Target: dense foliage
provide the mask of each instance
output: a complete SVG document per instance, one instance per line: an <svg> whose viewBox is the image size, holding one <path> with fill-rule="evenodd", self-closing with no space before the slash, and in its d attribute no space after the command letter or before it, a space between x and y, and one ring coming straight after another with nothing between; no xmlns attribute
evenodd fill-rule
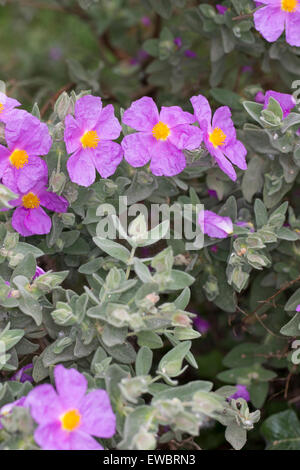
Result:
<svg viewBox="0 0 300 470"><path fill-rule="evenodd" d="M226 0L221 4L184 0L18 0L1 0L0 101L0 346L0 449L242 449L300 449L299 401L300 293L300 206L298 201L300 174L300 2L296 0ZM156 203L172 209L172 216L152 223L143 213L143 208L151 209ZM176 223L180 219L205 235L193 244L186 231L178 236ZM130 206L128 233L121 224ZM104 236L112 229L114 237Z"/></svg>

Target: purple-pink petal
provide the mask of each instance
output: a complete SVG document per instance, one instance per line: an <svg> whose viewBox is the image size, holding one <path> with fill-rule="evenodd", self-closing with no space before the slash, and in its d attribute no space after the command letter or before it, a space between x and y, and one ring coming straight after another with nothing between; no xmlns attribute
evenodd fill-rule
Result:
<svg viewBox="0 0 300 470"><path fill-rule="evenodd" d="M45 189L41 191L39 191L38 195L41 205L47 209L51 211L62 213L63 213L67 212L68 206L68 201L64 198L63 197L51 192L47 191L45 187Z"/></svg>
<svg viewBox="0 0 300 470"><path fill-rule="evenodd" d="M233 166L230 161L226 158L223 152L218 148L212 149L210 147L210 151L217 163L221 170L226 174L227 174L232 181L236 181L237 177L236 172Z"/></svg>
<svg viewBox="0 0 300 470"><path fill-rule="evenodd" d="M115 116L113 107L111 104L104 107L96 124L94 128L96 130L100 140L99 146L101 146L101 140L113 140L117 139L120 135L122 128L118 120Z"/></svg>
<svg viewBox="0 0 300 470"><path fill-rule="evenodd" d="M96 175L95 168L92 160L91 149L81 149L77 151L77 152L70 156L67 162L67 168L71 181L79 185L87 187L94 183Z"/></svg>
<svg viewBox="0 0 300 470"><path fill-rule="evenodd" d="M228 398L237 400L238 398L242 398L248 402L249 400L250 402L250 395L245 385L238 385L240 384L236 385L236 392Z"/></svg>
<svg viewBox="0 0 300 470"><path fill-rule="evenodd" d="M216 238L225 238L233 232L233 227L232 220L228 217L223 217L211 211L206 210L199 212L198 222L203 233L211 237Z"/></svg>
<svg viewBox="0 0 300 470"><path fill-rule="evenodd" d="M86 130L88 131L94 128L98 121L100 117L102 109L102 101L100 97L96 97L91 95L86 95L77 100L75 107L75 117L79 122L81 124L86 126Z"/></svg>
<svg viewBox="0 0 300 470"><path fill-rule="evenodd" d="M157 107L155 103L152 98L146 96L142 98L133 102L129 108L124 112L122 119L123 123L139 131L151 132L153 128L159 121L159 116Z"/></svg>
<svg viewBox="0 0 300 470"><path fill-rule="evenodd" d="M171 143L177 147L178 149L182 149L193 150L200 147L201 143L203 139L203 134L199 127L188 125L179 125L173 128L172 128L169 139Z"/></svg>
<svg viewBox="0 0 300 470"><path fill-rule="evenodd" d="M278 5L271 4L258 10L254 14L254 22L256 30L258 30L267 41L272 42L276 41L280 37L284 30L285 22L285 13L281 11L280 4Z"/></svg>
<svg viewBox="0 0 300 470"><path fill-rule="evenodd" d="M162 107L161 110L159 117L159 121L163 122L164 123L170 128L172 128L179 125L187 124L191 124L195 122L195 116L188 112L183 111L179 106L171 106L169 107Z"/></svg>
<svg viewBox="0 0 300 470"><path fill-rule="evenodd" d="M240 168L240 169L245 170L247 169L247 164L246 159L247 151L245 147L241 142L237 140L237 141L226 146L223 150L223 151L226 156L231 162L232 163Z"/></svg>
<svg viewBox="0 0 300 470"><path fill-rule="evenodd" d="M236 132L231 117L231 112L229 108L230 107L224 106L223 107L219 107L214 114L212 122L212 128L216 128L217 127L219 128L225 133L226 137L225 142L224 140L224 145L226 145L233 140L236 140Z"/></svg>
<svg viewBox="0 0 300 470"><path fill-rule="evenodd" d="M206 124L206 128L209 123L210 126L212 115L211 108L208 101L204 96L200 95L196 96L193 96L190 100L194 109L195 116L199 123L201 128Z"/></svg>
<svg viewBox="0 0 300 470"><path fill-rule="evenodd" d="M29 230L25 224L25 219L27 215L27 210L23 207L19 207L17 208L16 208L13 214L11 223L13 228L24 237L29 236L33 234L31 230Z"/></svg>
<svg viewBox="0 0 300 470"><path fill-rule="evenodd" d="M283 117L285 118L289 115L291 111L296 105L296 101L294 97L290 94L280 93L272 90L268 90L265 95L264 104L264 109L266 109L267 108L269 103L270 97L274 98L280 105L282 109L283 113ZM299 28L298 33L298 35L300 30ZM300 24L299 27L300 29Z"/></svg>
<svg viewBox="0 0 300 470"><path fill-rule="evenodd" d="M109 438L115 434L116 430L116 419L112 410L108 394L105 390L94 390L87 394L82 400L79 409L79 411L82 416L82 424L79 430L98 437Z"/></svg>
<svg viewBox="0 0 300 470"><path fill-rule="evenodd" d="M31 391L29 393L25 401L25 405L30 407L31 415L35 421L39 424L47 424L58 420L58 418L64 411L63 406L59 398L52 385L48 384L43 384L36 387Z"/></svg>
<svg viewBox="0 0 300 470"><path fill-rule="evenodd" d="M123 157L123 152L122 148L118 143L110 141L101 141L100 144L91 155L94 164L97 170L102 178L107 178L113 174L114 174Z"/></svg>
<svg viewBox="0 0 300 470"><path fill-rule="evenodd" d="M153 174L157 176L174 176L182 172L186 165L186 160L183 152L176 147L171 143L167 141L162 142L157 142L155 146L151 150L151 158L150 169Z"/></svg>
<svg viewBox="0 0 300 470"><path fill-rule="evenodd" d="M65 119L65 124L64 139L66 146L67 152L70 153L76 152L78 150L82 148L82 143L81 145L80 139L83 135L84 131L72 115L67 115Z"/></svg>
<svg viewBox="0 0 300 470"><path fill-rule="evenodd" d="M7 123L5 130L5 136L8 147L11 151L18 149L25 150L29 156L39 156L46 155L49 151L51 147L52 141L46 124L39 121L39 119L25 111L14 111L13 119L10 119Z"/></svg>
<svg viewBox="0 0 300 470"><path fill-rule="evenodd" d="M124 137L121 144L124 152L124 157L129 164L134 167L140 167L146 165L149 161L151 157L151 148L155 145L155 141L154 137L150 134L140 132L131 134Z"/></svg>
<svg viewBox="0 0 300 470"><path fill-rule="evenodd" d="M4 122L4 123L8 122L8 120L12 118L12 112L14 108L20 106L21 104L16 100L12 98L7 97L4 93L0 92L0 103L3 107L3 108L0 112L0 122Z"/></svg>
<svg viewBox="0 0 300 470"><path fill-rule="evenodd" d="M56 389L60 399L64 406L71 409L78 406L80 401L84 396L86 392L87 388L87 380L84 375L80 373L75 369L66 369L63 365L59 365L55 367L54 373Z"/></svg>
<svg viewBox="0 0 300 470"><path fill-rule="evenodd" d="M286 19L286 42L292 46L300 47L300 8L298 11L292 14L289 14Z"/></svg>

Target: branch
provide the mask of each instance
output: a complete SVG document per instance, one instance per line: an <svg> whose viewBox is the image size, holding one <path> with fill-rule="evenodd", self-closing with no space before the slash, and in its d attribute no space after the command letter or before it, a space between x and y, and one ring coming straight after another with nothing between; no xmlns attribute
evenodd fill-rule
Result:
<svg viewBox="0 0 300 470"><path fill-rule="evenodd" d="M296 283L300 281L300 274L297 278L284 284L277 292L268 298L259 302L260 305L256 308L253 312L243 319L243 323L248 324L252 324L256 322L256 320L260 321L260 317L256 313L266 304L268 304L273 303L274 306L274 300L274 299L280 295L283 292L291 287Z"/></svg>

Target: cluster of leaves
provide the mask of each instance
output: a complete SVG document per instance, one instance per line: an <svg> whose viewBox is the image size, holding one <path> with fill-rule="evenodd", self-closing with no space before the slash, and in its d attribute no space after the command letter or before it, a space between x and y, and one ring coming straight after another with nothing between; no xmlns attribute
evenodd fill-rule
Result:
<svg viewBox="0 0 300 470"><path fill-rule="evenodd" d="M24 364L33 363L32 373L35 384L52 380L54 366L60 363L77 368L87 377L90 388L104 388L108 391L117 419L117 434L105 446L122 449L152 449L165 446L171 441L183 446L187 436L192 436L192 445L214 449L224 446L224 431L219 424L226 427L225 438L237 450L245 445L247 432L258 422L261 408L263 424L250 433L249 449L263 448L267 441L267 449L300 449L300 428L296 407L299 396L299 366L295 359L293 342L300 336L300 313L295 311L300 302L299 236L300 222L299 189L300 149L299 136L300 110L284 118L279 102L271 98L267 109L253 101L257 91L269 89L291 93L291 83L300 76L299 48L291 48L283 38L272 44L266 43L254 29L251 13L256 5L250 0L235 0L224 2L229 7L224 15L217 14L214 3L180 0L106 1L88 0L49 2L44 7L4 1L3 28L9 31L12 23L19 25L11 44L2 44L0 59L8 93L13 93L30 107L37 102L32 111L38 117L46 115L54 143L48 158L51 190L67 198L70 203L69 213L52 215L52 231L45 237L32 237L24 242L12 231L8 214L2 212L0 230L0 339L5 345L5 356L0 358L0 407L26 394L32 386L7 379ZM189 164L183 173L174 178L155 177L145 168L135 170L123 162L111 179L97 181L88 189L79 187L69 181L66 169L67 158L63 141L64 118L88 89L115 103L121 112L134 99L149 94L165 105L181 104L187 109L188 98L195 92L209 95L215 105L228 105L248 153L248 170L239 173L235 184L215 166L211 157L203 150L186 153ZM234 236L222 241L205 238L203 249L187 251L185 239L178 240L171 225L165 222L151 229L141 215L132 221L128 234L115 241L102 238L103 226L108 221L99 210L100 204L109 203L118 210L120 196L126 196L129 204L141 201L148 206L152 203L204 205L223 216L229 216L234 224ZM36 448L32 435L34 424L27 410L17 407L4 420L0 436L2 448ZM193 309L211 322L211 331L203 339L193 325ZM247 386L251 401L227 399L236 391L236 383ZM49 28L55 32L52 46L60 49L63 58L49 60L48 42ZM0 187L1 206L6 208L12 194ZM47 273L32 281L38 262ZM23 52L16 55L17 65L9 61L12 47ZM149 55L132 64L141 48ZM149 15L150 27L141 26L142 15ZM58 12L65 15L62 27L56 21ZM190 58L184 53L192 48L197 57ZM183 39L180 48L173 40L179 36ZM113 221L117 230L122 230L116 216ZM24 30L29 40L24 53ZM252 72L243 72L244 66L252 66ZM209 196L209 191L215 191L217 198ZM163 240L169 229L171 238Z"/></svg>

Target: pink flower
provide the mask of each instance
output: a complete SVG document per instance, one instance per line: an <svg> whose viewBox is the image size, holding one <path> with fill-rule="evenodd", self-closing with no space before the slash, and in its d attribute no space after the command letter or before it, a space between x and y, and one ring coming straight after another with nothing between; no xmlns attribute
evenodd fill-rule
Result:
<svg viewBox="0 0 300 470"><path fill-rule="evenodd" d="M51 211L58 212L66 212L68 207L68 202L62 197L54 193L47 191L45 178L40 182L38 183L28 191L23 193L20 193L18 198L10 202L10 205L16 207L12 217L12 227L24 237L37 234L40 235L49 233L51 229L51 219L42 208L42 206Z"/></svg>
<svg viewBox="0 0 300 470"><path fill-rule="evenodd" d="M75 105L75 118L71 115L67 115L65 121L65 128L64 139L68 153L72 154L67 163L67 167L71 181L83 186L90 186L95 180L96 174L95 169L100 173L101 177L106 178L112 175L115 171L122 159L122 150L120 145L112 140L117 139L121 131L121 127L117 119L114 114L114 109L112 105L108 105L102 109L102 102L100 97L95 97L90 95L86 95L79 99Z"/></svg>
<svg viewBox="0 0 300 470"><path fill-rule="evenodd" d="M234 182L237 176L232 163L236 165L243 170L247 169L246 157L247 151L243 144L236 138L236 131L232 122L230 109L226 106L221 107L217 109L213 117L210 106L206 98L202 94L191 98L192 103L196 117L204 134L204 141L207 148L216 161L221 170L229 176Z"/></svg>
<svg viewBox="0 0 300 470"><path fill-rule="evenodd" d="M87 388L87 379L75 369L67 369L61 365L57 365L54 370L56 389L50 384L39 385L28 394L25 404L30 407L32 417L39 424L33 436L38 445L44 450L103 450L103 448L92 436L103 438L110 438L115 434L116 426L116 421L107 392L100 389L94 390L86 394Z"/></svg>
<svg viewBox="0 0 300 470"><path fill-rule="evenodd" d="M15 401L7 404L1 407L0 410L0 419L10 414L13 408L16 407L26 407L25 400L26 402L26 397L24 396ZM3 427L1 421L0 422L0 429L4 428Z"/></svg>
<svg viewBox="0 0 300 470"><path fill-rule="evenodd" d="M248 402L249 400L250 402L250 395L245 385L241 385L237 384L236 387L236 392L227 399L233 399L237 400L238 398L242 398Z"/></svg>
<svg viewBox="0 0 300 470"><path fill-rule="evenodd" d="M200 315L196 315L198 316L194 318L193 321L195 327L200 333L205 334L211 327L210 323L202 317Z"/></svg>
<svg viewBox="0 0 300 470"><path fill-rule="evenodd" d="M268 42L273 42L277 40L285 30L286 34L286 41L292 46L300 46L300 0L261 0L261 3L265 5L254 13L254 23L256 28Z"/></svg>
<svg viewBox="0 0 300 470"><path fill-rule="evenodd" d="M179 48L183 47L182 46L182 38L180 37L175 37L173 42L174 42L175 45Z"/></svg>
<svg viewBox="0 0 300 470"><path fill-rule="evenodd" d="M0 92L0 122L2 122L6 123L9 119L11 115L12 110L16 107L20 106L21 105L17 100L7 97L4 93Z"/></svg>
<svg viewBox="0 0 300 470"><path fill-rule="evenodd" d="M130 108L125 111L123 115L123 122L139 132L130 134L124 137L122 144L125 158L130 165L134 167L140 167L145 165L150 161L150 169L154 175L163 176L173 176L182 172L186 165L186 160L182 149L194 150L200 146L202 139L202 132L198 127L190 125L195 122L195 118L192 114L185 112L178 106L162 107L159 114L157 107L152 98L148 97L144 97L131 104Z"/></svg>
<svg viewBox="0 0 300 470"><path fill-rule="evenodd" d="M296 308L296 311L299 312L300 312L300 304L298 304Z"/></svg>
<svg viewBox="0 0 300 470"><path fill-rule="evenodd" d="M203 233L211 237L216 238L226 238L230 234L232 234L233 230L233 225L231 219L228 217L223 217L218 215L213 212L208 210L204 210L199 213L198 222Z"/></svg>
<svg viewBox="0 0 300 470"><path fill-rule="evenodd" d="M196 58L197 56L197 55L194 51L187 49L184 53L184 55L188 58Z"/></svg>
<svg viewBox="0 0 300 470"><path fill-rule="evenodd" d="M32 279L33 280L34 280L44 274L45 274L45 271L41 268L38 266L36 267L36 271Z"/></svg>
<svg viewBox="0 0 300 470"><path fill-rule="evenodd" d="M228 9L227 7L220 4L218 4L217 3L216 8L219 14L224 15Z"/></svg>
<svg viewBox="0 0 300 470"><path fill-rule="evenodd" d="M24 366L15 373L10 379L12 381L17 381L23 383L27 381L33 383L34 381L31 375L27 374L25 371L34 369L33 368L33 364L29 364Z"/></svg>
<svg viewBox="0 0 300 470"><path fill-rule="evenodd" d="M5 132L7 147L0 145L0 177L5 185L13 191L17 193L21 192L25 193L37 182L43 178L48 172L46 162L37 156L45 155L49 152L52 141L46 124L42 123L35 117L25 111L14 111L6 125Z"/></svg>
<svg viewBox="0 0 300 470"><path fill-rule="evenodd" d="M288 94L277 92L272 90L268 90L264 96L262 92L258 92L255 98L256 101L264 104L264 109L268 108L270 97L274 98L279 104L283 112L283 118L285 118L289 115L292 110L296 105L296 101L294 97L290 94Z"/></svg>

